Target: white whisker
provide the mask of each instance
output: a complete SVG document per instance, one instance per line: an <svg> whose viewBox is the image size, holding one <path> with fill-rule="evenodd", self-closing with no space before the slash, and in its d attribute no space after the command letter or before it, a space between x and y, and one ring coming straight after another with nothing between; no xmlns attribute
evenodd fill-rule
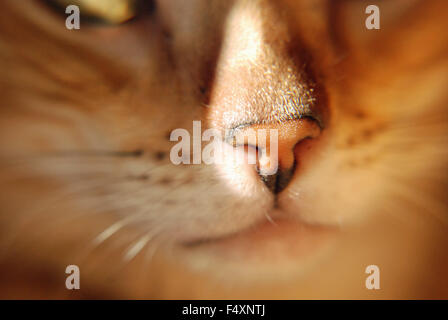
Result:
<svg viewBox="0 0 448 320"><path fill-rule="evenodd" d="M146 246L148 242L154 238L155 234L147 234L142 237L127 250L124 257L124 261L128 262L131 260Z"/></svg>
<svg viewBox="0 0 448 320"><path fill-rule="evenodd" d="M99 234L93 241L94 245L98 245L102 243L113 235L121 229L132 220L128 217L125 218L115 223Z"/></svg>

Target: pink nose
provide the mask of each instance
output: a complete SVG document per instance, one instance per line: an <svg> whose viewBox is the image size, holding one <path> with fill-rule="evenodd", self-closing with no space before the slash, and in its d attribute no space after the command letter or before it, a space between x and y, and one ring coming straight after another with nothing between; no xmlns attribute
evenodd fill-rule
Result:
<svg viewBox="0 0 448 320"><path fill-rule="evenodd" d="M273 193L278 193L285 189L293 177L297 162L295 148L300 141L309 138L314 138L319 135L321 130L317 122L307 118L294 120L277 123L267 124L257 124L249 126L236 130L234 134L234 142L238 145L248 145L257 148L263 156L257 158L257 168L261 179ZM273 129L276 134L271 134ZM263 135L259 134L263 130ZM259 138L264 136L264 139Z"/></svg>

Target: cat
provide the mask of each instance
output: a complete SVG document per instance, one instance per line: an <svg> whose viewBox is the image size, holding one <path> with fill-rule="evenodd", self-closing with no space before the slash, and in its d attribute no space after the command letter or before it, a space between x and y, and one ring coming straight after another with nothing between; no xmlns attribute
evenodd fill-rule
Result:
<svg viewBox="0 0 448 320"><path fill-rule="evenodd" d="M58 298L71 299L106 298L195 299L373 299L448 298L448 211L447 195L448 97L448 4L445 0L341 1L319 0L156 0L113 0L128 9L115 11L104 0L69 1L81 8L80 30L66 28L65 1L4 1L0 15L0 177L0 297L5 298ZM193 130L193 121L200 121L203 129L230 130L272 128L278 129L281 171L273 176L261 176L253 166L236 165L230 160L220 164L173 164L169 156L175 143L171 134L176 129ZM374 4L380 9L380 29L366 29L366 6ZM65 286L69 264L80 267L80 290L68 290ZM367 266L379 267L379 289L366 289ZM223 142L228 149L243 148Z"/></svg>

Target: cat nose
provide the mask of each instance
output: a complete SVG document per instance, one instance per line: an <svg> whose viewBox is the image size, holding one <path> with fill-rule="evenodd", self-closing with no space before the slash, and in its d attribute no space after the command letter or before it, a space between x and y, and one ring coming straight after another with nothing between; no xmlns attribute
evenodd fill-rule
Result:
<svg viewBox="0 0 448 320"><path fill-rule="evenodd" d="M235 147L246 146L244 155L253 158L252 151L257 150L257 161L249 164L250 171L255 163L261 179L272 193L277 194L284 190L292 180L299 160L296 154L300 151L298 145L302 140L316 137L329 121L329 111L325 88L319 77L313 70L315 64L311 59L305 44L299 35L290 32L289 22L271 1L237 1L226 21L224 28L222 43L214 71L205 112L211 127L226 131L226 141ZM271 142L271 137L277 138Z"/></svg>
<svg viewBox="0 0 448 320"><path fill-rule="evenodd" d="M258 174L268 189L274 194L278 194L286 188L292 179L298 163L296 148L299 143L305 139L316 138L320 133L321 129L318 122L310 118L301 118L303 119L290 120L278 123L260 124L256 124L245 126L240 129L236 129L233 134L234 140L234 144L249 146L246 150L257 149L258 152L256 161Z"/></svg>

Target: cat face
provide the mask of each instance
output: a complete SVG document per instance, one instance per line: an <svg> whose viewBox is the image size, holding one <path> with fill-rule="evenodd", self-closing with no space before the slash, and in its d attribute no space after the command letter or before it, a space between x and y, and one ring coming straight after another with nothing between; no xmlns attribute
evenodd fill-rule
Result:
<svg viewBox="0 0 448 320"><path fill-rule="evenodd" d="M447 292L420 289L440 283L440 275L447 263L446 164L448 59L446 50L447 6L443 1L393 1L381 4L381 30L366 29L365 1L277 1L259 0L210 1L202 0L145 2L146 8L115 15L81 6L86 11L112 24L104 27L82 20L80 30L67 30L62 15L41 1L7 1L0 20L1 113L0 122L1 213L3 269L13 274L5 286L17 289L25 274L37 274L36 295L64 297L69 293L42 285L63 280L65 265L79 264L85 278L84 296L153 297L252 297L324 298L333 297L408 297L447 296ZM171 132L182 128L193 134L193 121L200 121L201 130L212 129L237 135L242 129L276 129L279 136L278 160L279 170L274 177L261 177L255 166L237 163L228 156L235 149L244 154L246 150L223 141L224 162L173 165ZM374 263L393 275L380 295L373 296L364 286L364 268ZM137 15L136 19L123 24L117 22Z"/></svg>

